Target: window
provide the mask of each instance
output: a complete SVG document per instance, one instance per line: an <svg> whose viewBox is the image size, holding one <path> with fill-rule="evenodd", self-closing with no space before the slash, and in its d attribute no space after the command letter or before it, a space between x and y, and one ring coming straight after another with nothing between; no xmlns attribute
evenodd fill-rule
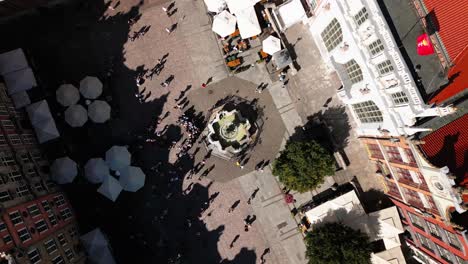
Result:
<svg viewBox="0 0 468 264"><path fill-rule="evenodd" d="M5 105L1 105L3 106L0 106L0 115L7 116L9 116L9 111L8 113L7 108Z"/></svg>
<svg viewBox="0 0 468 264"><path fill-rule="evenodd" d="M450 244L451 245L456 248L461 249L462 249L461 243L460 242L456 234L446 231L447 238Z"/></svg>
<svg viewBox="0 0 468 264"><path fill-rule="evenodd" d="M335 17L327 26L322 32L321 35L323 41L328 51L330 51L337 47L339 43L341 43L343 39L342 30L340 25L337 19Z"/></svg>
<svg viewBox="0 0 468 264"><path fill-rule="evenodd" d="M420 229L425 230L424 227L425 223L422 219L422 218L410 212L408 212L408 215L412 224L415 226L419 227Z"/></svg>
<svg viewBox="0 0 468 264"><path fill-rule="evenodd" d="M37 176L36 172L34 168L28 168L27 173L28 177L31 178L35 177Z"/></svg>
<svg viewBox="0 0 468 264"><path fill-rule="evenodd" d="M359 66L354 59L349 61L344 65L347 73L348 77L353 84L357 83L363 80L363 75L361 70Z"/></svg>
<svg viewBox="0 0 468 264"><path fill-rule="evenodd" d="M418 233L416 233L416 235L422 246L429 250L429 251L434 252L434 251L431 241L427 238Z"/></svg>
<svg viewBox="0 0 468 264"><path fill-rule="evenodd" d="M74 253L73 252L70 248L66 248L65 250L64 248L65 254L66 256L69 261L72 261L74 257Z"/></svg>
<svg viewBox="0 0 468 264"><path fill-rule="evenodd" d="M4 243L4 244L8 244L12 243L12 239L10 235L8 234L7 234L3 236L2 239Z"/></svg>
<svg viewBox="0 0 468 264"><path fill-rule="evenodd" d="M40 233L42 233L48 230L48 227L46 222L42 219L42 220L36 222L35 224L36 230Z"/></svg>
<svg viewBox="0 0 468 264"><path fill-rule="evenodd" d="M22 197L30 194L30 193L29 189L27 185L23 185L18 187L17 186L16 190L18 197Z"/></svg>
<svg viewBox="0 0 468 264"><path fill-rule="evenodd" d="M449 251L442 247L437 244L436 243L436 247L441 257L445 260L451 263L453 262L451 253Z"/></svg>
<svg viewBox="0 0 468 264"><path fill-rule="evenodd" d="M4 191L0 192L0 202L6 202L12 200L12 199L11 195L9 191Z"/></svg>
<svg viewBox="0 0 468 264"><path fill-rule="evenodd" d="M51 209L50 206L49 202L47 200L43 200L41 203L43 208L46 212L50 212Z"/></svg>
<svg viewBox="0 0 468 264"><path fill-rule="evenodd" d="M377 39L377 40L373 42L369 45L368 46L370 52L372 56L374 56L379 54L384 51L384 47L380 39Z"/></svg>
<svg viewBox="0 0 468 264"><path fill-rule="evenodd" d="M74 226L70 228L69 231L70 237L74 238L74 237L78 235L77 228Z"/></svg>
<svg viewBox="0 0 468 264"><path fill-rule="evenodd" d="M39 252L36 248L34 248L32 249L27 253L28 255L28 257L32 264L40 263L41 259Z"/></svg>
<svg viewBox="0 0 468 264"><path fill-rule="evenodd" d="M310 5L312 11L316 9L317 5L317 0L311 0L309 1Z"/></svg>
<svg viewBox="0 0 468 264"><path fill-rule="evenodd" d="M31 134L23 134L22 137L25 144L27 144L31 145L36 143L35 136Z"/></svg>
<svg viewBox="0 0 468 264"><path fill-rule="evenodd" d="M60 255L58 255L58 256L53 259L52 258L52 263L55 264L60 264L65 263L63 257Z"/></svg>
<svg viewBox="0 0 468 264"><path fill-rule="evenodd" d="M384 159L384 158L379 146L376 144L367 144L367 149L369 150L370 154L371 157L374 158L380 159Z"/></svg>
<svg viewBox="0 0 468 264"><path fill-rule="evenodd" d="M51 212L48 216L49 221L53 227L54 226L57 225L57 221L56 216L52 213Z"/></svg>
<svg viewBox="0 0 468 264"><path fill-rule="evenodd" d="M408 163L412 164L416 164L416 161L414 156L411 150L412 149L407 148L409 149L404 149L404 151L408 160Z"/></svg>
<svg viewBox="0 0 468 264"><path fill-rule="evenodd" d="M59 233L57 236L58 239L60 244L62 247L66 245L67 243L67 241L63 233Z"/></svg>
<svg viewBox="0 0 468 264"><path fill-rule="evenodd" d="M27 241L31 239L31 237L27 229L25 228L23 228L19 230L18 229L17 233L21 241L23 242Z"/></svg>
<svg viewBox="0 0 468 264"><path fill-rule="evenodd" d="M24 153L20 155L21 159L23 163L30 163L30 160L27 153Z"/></svg>
<svg viewBox="0 0 468 264"><path fill-rule="evenodd" d="M40 215L40 211L37 205L35 204L32 205L27 207L28 211L31 216L32 217L36 217L34 216Z"/></svg>
<svg viewBox="0 0 468 264"><path fill-rule="evenodd" d="M0 221L0 232L2 232L6 230L7 229L6 224L2 221Z"/></svg>
<svg viewBox="0 0 468 264"><path fill-rule="evenodd" d="M47 188L53 188L57 185L51 180L47 180L46 182Z"/></svg>
<svg viewBox="0 0 468 264"><path fill-rule="evenodd" d="M2 120L1 122L4 129L14 129L15 127L13 123L12 124L11 120Z"/></svg>
<svg viewBox="0 0 468 264"><path fill-rule="evenodd" d="M14 145L18 145L22 143L20 137L17 135L9 135L9 138L13 146Z"/></svg>
<svg viewBox="0 0 468 264"><path fill-rule="evenodd" d="M426 221L427 227L428 225L429 232L432 235L440 239L441 237L438 227L434 224L428 221Z"/></svg>
<svg viewBox="0 0 468 264"><path fill-rule="evenodd" d="M354 18L358 26L359 26L368 19L368 15L367 11L365 7L363 7L355 16L354 14Z"/></svg>
<svg viewBox="0 0 468 264"><path fill-rule="evenodd" d="M393 71L394 68L393 67L390 60L387 60L383 62L378 64L377 66L378 70L382 76L383 75L388 74Z"/></svg>
<svg viewBox="0 0 468 264"><path fill-rule="evenodd" d="M400 153L399 148L394 146L385 146L385 150L390 161L393 162L403 162L403 160Z"/></svg>
<svg viewBox="0 0 468 264"><path fill-rule="evenodd" d="M58 207L65 204L65 200L63 196L64 195L57 195L59 196L55 196L54 199L55 205Z"/></svg>
<svg viewBox="0 0 468 264"><path fill-rule="evenodd" d="M406 169L393 167L393 168L396 172L399 180L401 179L406 180L412 182L413 182L413 180L409 171L409 170Z"/></svg>
<svg viewBox="0 0 468 264"><path fill-rule="evenodd" d="M64 208L66 209L62 209L60 212L60 214L63 220L66 220L72 217L72 214L69 208Z"/></svg>
<svg viewBox="0 0 468 264"><path fill-rule="evenodd" d="M0 145L3 145L1 146L6 145L7 145L7 143L4 136L2 135L0 135Z"/></svg>
<svg viewBox="0 0 468 264"><path fill-rule="evenodd" d="M43 182L36 182L34 185L35 190L38 192L43 192L45 189L42 183Z"/></svg>
<svg viewBox="0 0 468 264"><path fill-rule="evenodd" d="M51 239L49 240L44 243L44 247L45 247L47 252L49 255L55 252L56 250L57 252L57 247L56 243L54 239Z"/></svg>
<svg viewBox="0 0 468 264"><path fill-rule="evenodd" d="M404 92L397 92L392 94L391 95L392 99L395 105L399 106L400 105L405 105L409 103L409 99L408 98Z"/></svg>
<svg viewBox="0 0 468 264"><path fill-rule="evenodd" d="M21 215L19 211L15 211L10 213L9 212L9 216L13 224L16 225L23 223L23 220Z"/></svg>
<svg viewBox="0 0 468 264"><path fill-rule="evenodd" d="M3 162L3 166L11 166L16 164L16 162L13 157L14 156L7 155L0 157L2 164Z"/></svg>
<svg viewBox="0 0 468 264"><path fill-rule="evenodd" d="M42 159L42 155L40 151L32 151L34 152L30 152L30 154L32 158L34 161L38 161Z"/></svg>
<svg viewBox="0 0 468 264"><path fill-rule="evenodd" d="M9 177L11 181L16 182L23 180L23 176L22 175L18 170L16 167L15 170L8 173L8 177Z"/></svg>
<svg viewBox="0 0 468 264"><path fill-rule="evenodd" d="M365 101L365 102L354 104L352 106L354 111L362 123L378 123L383 121L382 113L373 101Z"/></svg>

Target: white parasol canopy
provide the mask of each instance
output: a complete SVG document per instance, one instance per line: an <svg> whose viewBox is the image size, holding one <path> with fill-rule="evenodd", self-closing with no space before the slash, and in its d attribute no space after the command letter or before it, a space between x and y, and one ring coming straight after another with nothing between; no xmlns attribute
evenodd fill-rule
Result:
<svg viewBox="0 0 468 264"><path fill-rule="evenodd" d="M111 108L107 102L100 100L96 100L88 106L88 113L89 117L93 122L98 123L103 123L110 119L111 112Z"/></svg>
<svg viewBox="0 0 468 264"><path fill-rule="evenodd" d="M102 91L103 85L100 80L96 77L91 76L87 76L81 80L80 83L80 92L83 96L84 97L90 99L95 99L99 96L101 95Z"/></svg>
<svg viewBox="0 0 468 264"><path fill-rule="evenodd" d="M236 17L228 12L228 11L225 10L215 16L213 21L212 30L220 36L225 37L231 34L235 31L236 27L236 21L237 21Z"/></svg>
<svg viewBox="0 0 468 264"><path fill-rule="evenodd" d="M105 155L105 159L107 163L112 170L120 170L128 166L130 166L131 160L131 155L128 151L126 147L122 146L114 146L108 150Z"/></svg>
<svg viewBox="0 0 468 264"><path fill-rule="evenodd" d="M65 112L65 120L70 126L75 127L80 127L84 125L88 119L87 111L86 110L83 106L79 105L71 105Z"/></svg>
<svg viewBox="0 0 468 264"><path fill-rule="evenodd" d="M102 185L98 188L97 192L103 195L110 200L115 202L122 190L122 186L120 184L118 180L117 180L113 177L109 175L109 176L104 178Z"/></svg>
<svg viewBox="0 0 468 264"><path fill-rule="evenodd" d="M41 122L34 125L34 129L39 143L43 143L59 137L60 135L53 119L49 119Z"/></svg>
<svg viewBox="0 0 468 264"><path fill-rule="evenodd" d="M47 101L43 100L38 102L37 102L30 105L26 107L26 110L28 114L30 121L33 126L44 121L53 120Z"/></svg>
<svg viewBox="0 0 468 264"><path fill-rule="evenodd" d="M225 9L226 7L226 1L224 0L204 0L205 3L207 7L208 11L216 13L218 13Z"/></svg>
<svg viewBox="0 0 468 264"><path fill-rule="evenodd" d="M109 168L105 161L101 158L93 158L89 160L88 161L85 166L85 177L92 183L101 183L105 177L108 177L109 173Z"/></svg>
<svg viewBox="0 0 468 264"><path fill-rule="evenodd" d="M128 191L135 192L142 188L144 185L146 176L140 167L128 166L120 171L121 173L120 178L119 180L124 190Z"/></svg>
<svg viewBox="0 0 468 264"><path fill-rule="evenodd" d="M254 5L260 1L261 0L226 0L227 5L231 13L235 14L236 16L244 10L248 8L253 8Z"/></svg>
<svg viewBox="0 0 468 264"><path fill-rule="evenodd" d="M268 36L262 43L263 47L263 51L268 54L272 55L277 52L281 50L281 42L279 38L272 36Z"/></svg>
<svg viewBox="0 0 468 264"><path fill-rule="evenodd" d="M237 13L236 14L239 31L242 38L243 39L249 38L260 34L261 33L261 29L257 16L253 7L249 7Z"/></svg>
<svg viewBox="0 0 468 264"><path fill-rule="evenodd" d="M70 106L75 104L79 101L80 97L79 91L78 90L74 85L70 84L63 84L57 89L56 94L56 98L59 103L64 106Z"/></svg>
<svg viewBox="0 0 468 264"><path fill-rule="evenodd" d="M97 228L79 237L92 263L101 264L114 264L115 261L109 248L109 244L107 238L99 228Z"/></svg>
<svg viewBox="0 0 468 264"><path fill-rule="evenodd" d="M51 168L51 176L53 180L59 184L62 184L71 183L77 175L78 174L78 170L76 162L72 160L68 157L63 157L58 159L57 159L52 163Z"/></svg>

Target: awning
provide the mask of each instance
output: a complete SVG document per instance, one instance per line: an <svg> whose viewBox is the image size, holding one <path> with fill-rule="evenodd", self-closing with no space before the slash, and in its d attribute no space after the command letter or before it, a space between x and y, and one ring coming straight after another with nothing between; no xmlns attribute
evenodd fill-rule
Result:
<svg viewBox="0 0 468 264"><path fill-rule="evenodd" d="M244 10L246 9L253 8L254 5L260 1L261 0L226 0L226 2L230 12L236 15L236 16Z"/></svg>
<svg viewBox="0 0 468 264"><path fill-rule="evenodd" d="M28 114L30 121L33 126L38 123L52 119L53 119L48 104L45 100L40 101L27 106L26 110Z"/></svg>
<svg viewBox="0 0 468 264"><path fill-rule="evenodd" d="M253 7L249 7L236 14L238 27L240 32L241 37L244 39L252 37L258 35L262 32L259 23L255 10Z"/></svg>
<svg viewBox="0 0 468 264"><path fill-rule="evenodd" d="M96 77L91 76L87 76L81 80L80 83L80 92L83 96L84 97L90 99L95 99L101 95L103 86L100 80Z"/></svg>
<svg viewBox="0 0 468 264"><path fill-rule="evenodd" d="M124 190L128 191L135 192L142 188L144 186L145 180L145 175L141 168L132 166L128 166L120 171L120 178L119 180Z"/></svg>
<svg viewBox="0 0 468 264"><path fill-rule="evenodd" d="M104 179L104 178L109 176L109 168L105 161L101 158L93 158L89 160L88 161L85 166L85 175L86 179L92 183L101 183Z"/></svg>
<svg viewBox="0 0 468 264"><path fill-rule="evenodd" d="M37 86L37 83L33 72L31 68L27 67L13 72L5 73L3 77L8 90L8 94L11 95L20 92L26 91L31 89Z"/></svg>
<svg viewBox="0 0 468 264"><path fill-rule="evenodd" d="M236 18L236 17L225 10L214 17L212 28L212 30L220 36L225 37L235 32L237 19Z"/></svg>
<svg viewBox="0 0 468 264"><path fill-rule="evenodd" d="M16 93L12 95L11 96L16 109L18 109L22 108L31 104L31 101L26 91L22 92Z"/></svg>
<svg viewBox="0 0 468 264"><path fill-rule="evenodd" d="M107 102L99 100L97 100L88 106L88 113L89 117L93 122L98 123L103 123L110 119L111 113L111 108Z"/></svg>
<svg viewBox="0 0 468 264"><path fill-rule="evenodd" d="M216 13L218 13L225 9L226 7L226 1L224 0L204 0L205 3L207 7L208 11Z"/></svg>
<svg viewBox="0 0 468 264"><path fill-rule="evenodd" d="M55 123L53 119L49 119L49 120L42 121L33 127L39 143L44 143L57 138L61 136L60 135Z"/></svg>
<svg viewBox="0 0 468 264"><path fill-rule="evenodd" d="M292 61L289 52L285 49L282 50L273 54L272 59L275 62L277 69L282 69L286 67L293 62Z"/></svg>
<svg viewBox="0 0 468 264"><path fill-rule="evenodd" d="M24 53L22 49L16 49L0 54L0 74L2 74L3 75L7 73L16 71L29 67L29 66Z"/></svg>
<svg viewBox="0 0 468 264"><path fill-rule="evenodd" d="M72 127L80 127L84 125L87 121L88 119L88 115L86 110L83 106L79 105L73 105L69 107L68 107L66 111L65 112L65 121Z"/></svg>
<svg viewBox="0 0 468 264"><path fill-rule="evenodd" d="M114 146L108 150L105 155L105 159L107 163L112 170L120 170L128 166L130 166L131 160L131 155L128 151L126 147L122 146Z"/></svg>
<svg viewBox="0 0 468 264"><path fill-rule="evenodd" d="M98 188L97 192L103 195L110 200L115 202L122 190L122 186L120 184L118 180L111 176L109 176L104 178L102 185Z"/></svg>
<svg viewBox="0 0 468 264"><path fill-rule="evenodd" d="M70 106L75 104L79 101L80 97L79 91L78 90L74 85L70 84L63 84L57 89L56 94L56 98L59 103L64 106Z"/></svg>
<svg viewBox="0 0 468 264"><path fill-rule="evenodd" d="M263 40L262 44L263 48L262 48L264 52L269 54L272 55L277 52L281 50L281 42L279 38L272 36L270 36Z"/></svg>
<svg viewBox="0 0 468 264"><path fill-rule="evenodd" d="M60 184L62 184L71 183L74 179L78 173L78 171L76 162L72 160L68 157L63 157L58 159L57 159L52 163L51 168L51 176L53 180Z"/></svg>

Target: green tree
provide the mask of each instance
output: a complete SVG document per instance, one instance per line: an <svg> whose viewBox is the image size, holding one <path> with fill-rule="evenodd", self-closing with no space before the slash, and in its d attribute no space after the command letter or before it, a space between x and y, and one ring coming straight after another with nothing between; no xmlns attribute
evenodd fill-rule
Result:
<svg viewBox="0 0 468 264"><path fill-rule="evenodd" d="M328 151L314 141L299 141L295 142L288 142L284 150L280 154L273 164L273 175L278 176L280 180L287 188L303 192L313 189L322 183L323 183L325 176L333 175L334 171L334 163L333 159Z"/></svg>
<svg viewBox="0 0 468 264"><path fill-rule="evenodd" d="M308 233L305 240L307 245L306 256L309 260L308 264L340 264L344 263L357 264L364 264L371 263L370 256L372 251L368 236L360 231L338 223L328 223Z"/></svg>

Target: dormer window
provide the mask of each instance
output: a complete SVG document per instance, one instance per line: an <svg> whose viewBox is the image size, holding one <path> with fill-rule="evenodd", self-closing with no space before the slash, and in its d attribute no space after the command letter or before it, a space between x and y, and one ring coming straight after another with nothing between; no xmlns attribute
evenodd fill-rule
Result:
<svg viewBox="0 0 468 264"><path fill-rule="evenodd" d="M359 26L365 22L368 18L368 14L366 9L364 6L355 16L354 14L354 19L356 22L358 26Z"/></svg>
<svg viewBox="0 0 468 264"><path fill-rule="evenodd" d="M363 75L360 67L354 59L349 61L344 65L347 73L348 77L353 84L360 82L363 80Z"/></svg>
<svg viewBox="0 0 468 264"><path fill-rule="evenodd" d="M337 19L335 17L322 32L321 35L323 42L329 52L338 46L343 40L343 36L341 27Z"/></svg>

